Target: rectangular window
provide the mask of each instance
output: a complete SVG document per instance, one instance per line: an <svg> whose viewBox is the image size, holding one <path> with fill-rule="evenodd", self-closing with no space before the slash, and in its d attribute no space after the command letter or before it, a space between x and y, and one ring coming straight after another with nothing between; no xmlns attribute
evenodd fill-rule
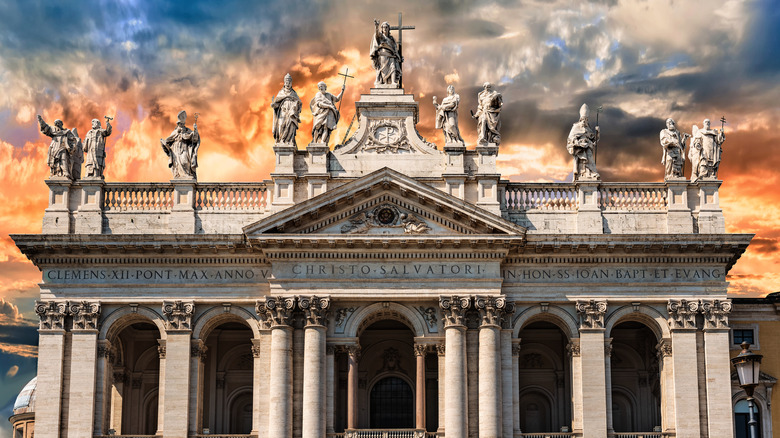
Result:
<svg viewBox="0 0 780 438"><path fill-rule="evenodd" d="M744 342L747 342L754 345L754 333L752 329L733 329L733 343L738 345Z"/></svg>

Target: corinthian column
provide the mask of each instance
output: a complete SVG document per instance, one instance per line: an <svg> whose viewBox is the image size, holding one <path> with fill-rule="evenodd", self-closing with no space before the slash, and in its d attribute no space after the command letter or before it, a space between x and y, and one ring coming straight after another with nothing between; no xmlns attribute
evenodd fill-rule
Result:
<svg viewBox="0 0 780 438"><path fill-rule="evenodd" d="M470 298L453 296L451 297L440 297L440 306L443 311L445 328L445 346L446 350L445 363L445 374L448 384L446 390L445 432L448 438L466 438L468 427L467 420L468 416L467 407L467 385L466 356L465 351L466 347L465 336L466 327L463 323L464 312L471 306Z"/></svg>
<svg viewBox="0 0 780 438"><path fill-rule="evenodd" d="M425 403L426 399L425 394L425 357L428 346L423 344L414 344L414 353L416 360L416 392L415 390L416 400L415 406L416 414L416 429L425 429L426 425L426 420Z"/></svg>
<svg viewBox="0 0 780 438"><path fill-rule="evenodd" d="M356 344L352 345L347 345L346 348L348 355L348 379L347 402L347 429L356 429L358 416L357 407L358 372L358 363L360 352L360 346Z"/></svg>
<svg viewBox="0 0 780 438"><path fill-rule="evenodd" d="M505 300L500 297L476 297L475 306L479 311L481 319L479 334L479 438L493 438L502 436L502 424L501 409L502 399L501 382L500 325L502 314L506 305Z"/></svg>
<svg viewBox="0 0 780 438"><path fill-rule="evenodd" d="M279 297L277 298L268 298L264 301L258 302L256 309L259 316L270 322L271 334L271 359L269 381L270 381L269 436L281 438L292 438L292 329L290 323L295 304L295 299L291 297Z"/></svg>
<svg viewBox="0 0 780 438"><path fill-rule="evenodd" d="M323 438L326 433L326 388L327 384L325 370L326 340L326 327L328 311L330 306L330 297L313 297L300 298L299 305L304 312L306 321L304 339L303 401L302 434L303 438Z"/></svg>

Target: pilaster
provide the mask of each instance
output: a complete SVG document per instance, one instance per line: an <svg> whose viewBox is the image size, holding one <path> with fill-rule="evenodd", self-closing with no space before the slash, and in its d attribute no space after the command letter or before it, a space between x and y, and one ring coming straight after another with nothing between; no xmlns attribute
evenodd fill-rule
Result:
<svg viewBox="0 0 780 438"><path fill-rule="evenodd" d="M190 381L189 398L190 396L189 431L190 435L201 434L203 422L202 420L203 404L203 391L205 378L204 373L204 366L208 348L202 339L194 339L191 341L190 362Z"/></svg>
<svg viewBox="0 0 780 438"><path fill-rule="evenodd" d="M438 425L437 433L441 435L445 433L445 414L447 401L446 392L447 385L446 384L447 379L446 370L446 344L441 343L436 345L436 350L438 362Z"/></svg>
<svg viewBox="0 0 780 438"><path fill-rule="evenodd" d="M514 423L513 384L513 374L512 365L513 361L512 350L512 337L513 331L509 328L511 324L511 315L507 314L502 325L500 337L501 377L501 385L502 401L501 405L502 411L502 430L504 438L513 438L514 434Z"/></svg>
<svg viewBox="0 0 780 438"><path fill-rule="evenodd" d="M660 340L656 347L657 354L659 362L659 367L661 391L661 410L662 432L669 434L675 433L675 401L673 389L674 387L673 357L672 342L671 338L665 338Z"/></svg>
<svg viewBox="0 0 780 438"><path fill-rule="evenodd" d="M49 302L35 302L35 312L40 316L38 358L38 385L36 389L36 397L42 400L46 400L46 403L39 403L36 407L36 436L44 438L58 438L60 430L60 412L62 404L64 350L65 346L65 336L64 324L68 306L63 302L47 301Z"/></svg>
<svg viewBox="0 0 780 438"><path fill-rule="evenodd" d="M599 203L599 181L585 181L581 180L576 182L578 200L577 223L576 229L578 234L603 234L603 223L601 209Z"/></svg>
<svg viewBox="0 0 780 438"><path fill-rule="evenodd" d="M604 338L604 319L607 308L607 301L590 300L586 302L577 302L576 309L580 319L580 380L582 396L582 405L588 408L582 410L582 433L584 437L602 437L607 436L607 390L606 379Z"/></svg>
<svg viewBox="0 0 780 438"><path fill-rule="evenodd" d="M95 412L95 394L96 384L98 321L101 310L100 304L96 302L69 303L69 312L73 320L71 342L71 357L72 363L70 369L69 399L67 421L68 438L92 438L93 432Z"/></svg>
<svg viewBox="0 0 780 438"><path fill-rule="evenodd" d="M512 339L511 349L512 359L512 390L513 422L513 436L522 432L520 428L520 420L519 391L520 387L519 383L519 358L521 350L521 339L517 338L518 339Z"/></svg>
<svg viewBox="0 0 780 438"><path fill-rule="evenodd" d="M164 438L187 438L189 425L189 402L191 351L191 325L194 312L194 302L175 301L163 303L162 312L166 319L166 338L159 348L161 358L162 384L161 392L164 400L157 418L162 417L161 431Z"/></svg>
<svg viewBox="0 0 780 438"><path fill-rule="evenodd" d="M674 378L674 398L676 437L681 438L697 438L701 437L700 416L698 398L699 391L698 378L698 362L695 318L699 308L698 302L685 300L669 300L667 308L670 316L669 321L671 331L673 354L672 358Z"/></svg>
<svg viewBox="0 0 780 438"><path fill-rule="evenodd" d="M704 340L707 404L708 433L710 437L727 436L733 431L729 344L729 330L728 315L733 307L729 300L701 300L701 308L704 318Z"/></svg>

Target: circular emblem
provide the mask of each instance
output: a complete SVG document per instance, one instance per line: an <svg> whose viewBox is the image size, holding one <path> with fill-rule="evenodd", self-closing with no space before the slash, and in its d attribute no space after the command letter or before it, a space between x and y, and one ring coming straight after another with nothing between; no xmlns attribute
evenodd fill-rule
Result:
<svg viewBox="0 0 780 438"><path fill-rule="evenodd" d="M396 217L396 213L390 208L385 207L380 209L376 212L376 220L380 223L384 225L389 225L395 222Z"/></svg>

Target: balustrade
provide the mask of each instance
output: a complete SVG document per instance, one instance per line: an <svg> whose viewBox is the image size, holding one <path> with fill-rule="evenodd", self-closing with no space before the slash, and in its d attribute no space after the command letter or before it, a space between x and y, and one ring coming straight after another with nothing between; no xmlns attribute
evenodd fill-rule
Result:
<svg viewBox="0 0 780 438"><path fill-rule="evenodd" d="M574 434L570 432L557 432L553 433L547 432L542 433L523 433L515 434L515 438L570 438L574 437Z"/></svg>
<svg viewBox="0 0 780 438"><path fill-rule="evenodd" d="M509 183L505 189L505 198L506 208L510 211L527 211L531 210L552 211L556 211L577 210L577 189L573 184L567 183Z"/></svg>
<svg viewBox="0 0 780 438"><path fill-rule="evenodd" d="M328 434L327 437L342 438L424 438L435 437L436 433L430 433L417 429L364 429L362 430L349 430L342 434Z"/></svg>
<svg viewBox="0 0 780 438"><path fill-rule="evenodd" d="M267 205L267 188L265 183L252 183L232 184L209 183L205 184L198 184L196 192L195 208L206 211L224 211L249 210L260 211L264 210Z"/></svg>
<svg viewBox="0 0 780 438"><path fill-rule="evenodd" d="M170 210L173 206L174 201L173 196L174 189L172 184L158 183L107 183L104 188L103 209L107 211L161 211Z"/></svg>
<svg viewBox="0 0 780 438"><path fill-rule="evenodd" d="M604 210L667 210L667 189L665 185L661 183L633 184L625 183L602 183L599 188L599 201L600 207Z"/></svg>

